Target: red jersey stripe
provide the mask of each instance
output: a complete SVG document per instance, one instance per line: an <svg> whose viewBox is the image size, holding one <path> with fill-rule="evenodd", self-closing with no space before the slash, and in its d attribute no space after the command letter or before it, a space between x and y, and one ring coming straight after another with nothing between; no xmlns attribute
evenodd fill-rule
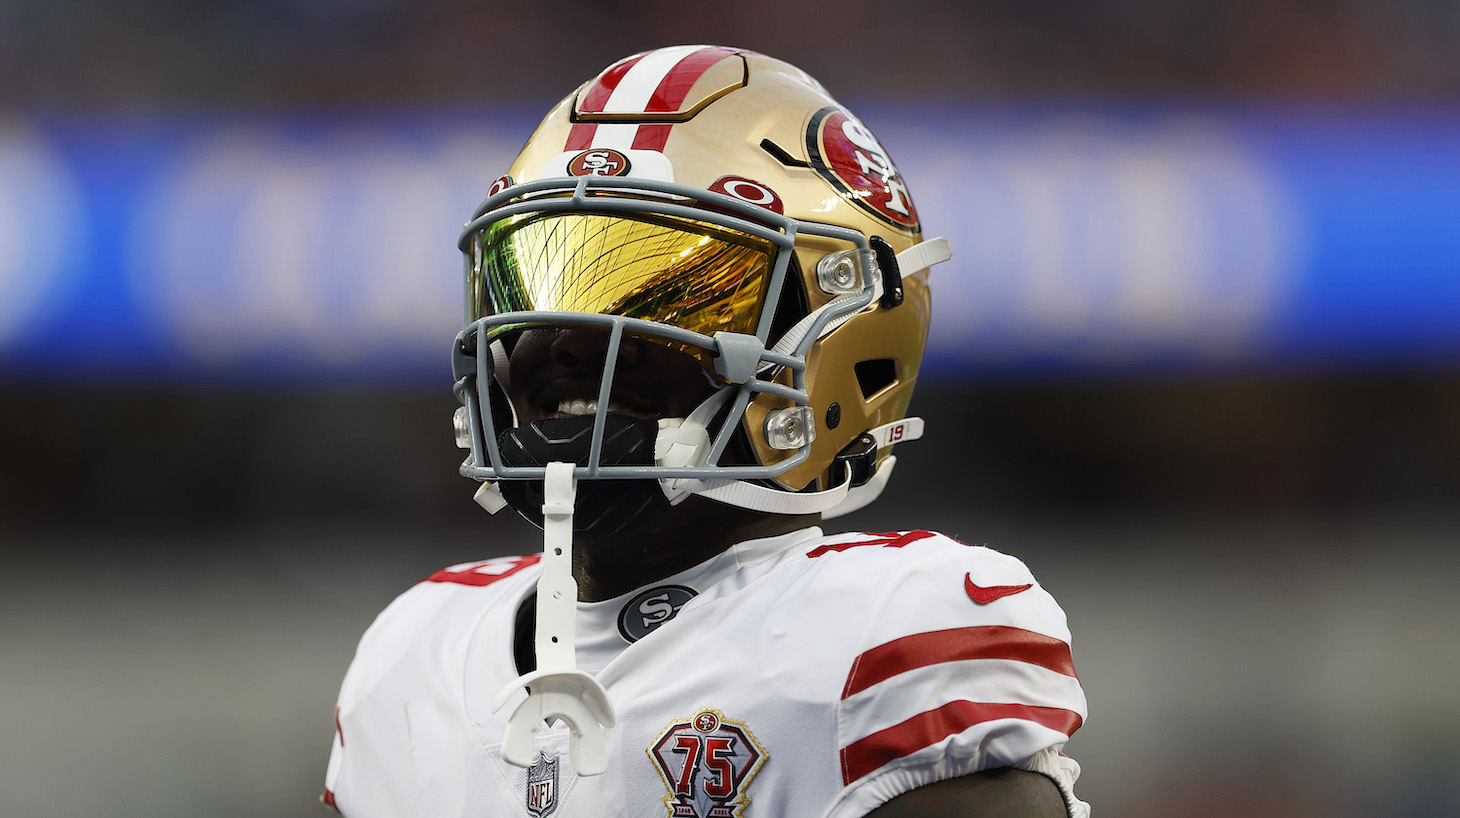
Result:
<svg viewBox="0 0 1460 818"><path fill-rule="evenodd" d="M486 586L510 576L538 563L542 557L541 553L514 558L493 560L459 569L444 569L429 576L422 582L454 583L475 586Z"/></svg>
<svg viewBox="0 0 1460 818"><path fill-rule="evenodd" d="M910 532L878 534L868 533L873 539L835 543L814 548L805 555L809 558L817 558L830 553L840 552L863 546L875 546L895 548L901 548L913 542L931 537L937 536L933 531L915 530Z"/></svg>
<svg viewBox="0 0 1460 818"><path fill-rule="evenodd" d="M876 732L841 749L840 754L844 785L848 785L889 763L940 741L979 723L1009 718L1031 721L1070 737L1083 723L1079 714L1066 709L1006 703L980 703L958 700L920 714L892 727Z"/></svg>
<svg viewBox="0 0 1460 818"><path fill-rule="evenodd" d="M902 637L875 647L861 654L853 662L842 695L843 700L897 674L940 663L972 659L1007 659L1040 666L1064 675L1077 678L1069 645L1063 641L1029 630L1003 626L977 626L928 632Z"/></svg>

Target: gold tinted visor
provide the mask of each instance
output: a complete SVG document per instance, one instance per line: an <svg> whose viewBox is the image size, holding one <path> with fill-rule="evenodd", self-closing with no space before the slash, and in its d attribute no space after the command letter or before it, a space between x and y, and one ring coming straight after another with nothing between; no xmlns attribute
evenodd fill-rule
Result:
<svg viewBox="0 0 1460 818"><path fill-rule="evenodd" d="M630 216L569 212L548 212L513 216L490 224L475 236L470 286L476 318L513 311L554 310L618 315L658 322L710 335L720 330L754 335L766 298L775 250L770 242L709 223L644 214Z"/></svg>

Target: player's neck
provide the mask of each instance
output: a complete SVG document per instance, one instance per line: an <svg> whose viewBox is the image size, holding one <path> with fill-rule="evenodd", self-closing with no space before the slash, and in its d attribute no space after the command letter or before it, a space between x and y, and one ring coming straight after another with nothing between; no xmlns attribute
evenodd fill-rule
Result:
<svg viewBox="0 0 1460 818"><path fill-rule="evenodd" d="M775 536L819 524L819 515L794 516L765 514L737 508L701 498L691 497L646 527L609 538L590 540L574 540L574 571L580 601L590 602L610 599L697 565L746 540Z"/></svg>

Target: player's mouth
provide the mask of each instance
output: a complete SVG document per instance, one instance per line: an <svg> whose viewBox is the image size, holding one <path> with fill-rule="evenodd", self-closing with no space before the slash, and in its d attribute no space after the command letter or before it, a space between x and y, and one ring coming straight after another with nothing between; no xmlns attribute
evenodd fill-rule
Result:
<svg viewBox="0 0 1460 818"><path fill-rule="evenodd" d="M545 418L577 417L597 414L599 409L599 401L593 400L577 399L561 399L554 410L543 413ZM657 419L657 413L632 409L618 402L612 400L608 403L607 410L608 414L619 414L641 419Z"/></svg>

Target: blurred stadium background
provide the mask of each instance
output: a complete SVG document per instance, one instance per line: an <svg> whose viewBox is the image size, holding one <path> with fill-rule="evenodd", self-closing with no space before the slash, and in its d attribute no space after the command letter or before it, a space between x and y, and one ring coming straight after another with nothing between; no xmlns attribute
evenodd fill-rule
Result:
<svg viewBox="0 0 1460 818"><path fill-rule="evenodd" d="M551 103L620 55L686 41L743 45L794 61L820 78L879 134L908 177L929 233L953 238L956 260L936 270L934 343L914 410L929 420L928 440L907 446L888 498L844 523L873 530L932 526L1021 555L1067 607L1093 716L1068 749L1086 768L1080 791L1102 816L1459 817L1460 644L1460 176L1460 3L1448 0L1072 0L689 4L659 0L506 4L452 0L0 0L0 705L0 815L22 817L317 816L335 691L360 633L394 594L443 564L536 548L535 533L517 520L488 520L455 472L447 350L459 318L455 231Z"/></svg>

